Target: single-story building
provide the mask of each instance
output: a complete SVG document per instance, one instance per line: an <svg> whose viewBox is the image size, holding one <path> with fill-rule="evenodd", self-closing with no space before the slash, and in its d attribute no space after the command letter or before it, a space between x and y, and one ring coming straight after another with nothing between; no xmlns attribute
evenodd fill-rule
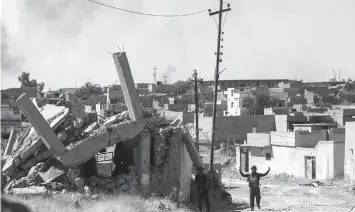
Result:
<svg viewBox="0 0 355 212"><path fill-rule="evenodd" d="M273 174L280 174L284 173L297 177L311 179L332 179L344 176L344 150L345 144L344 140L336 141L331 141L327 140L327 134L325 131L321 132L308 132L297 131L293 132L281 132L259 133L248 133L247 139L246 143L236 147L236 166L242 168L242 170L249 171L252 165L256 165L261 173L266 171L268 166L272 167Z"/></svg>

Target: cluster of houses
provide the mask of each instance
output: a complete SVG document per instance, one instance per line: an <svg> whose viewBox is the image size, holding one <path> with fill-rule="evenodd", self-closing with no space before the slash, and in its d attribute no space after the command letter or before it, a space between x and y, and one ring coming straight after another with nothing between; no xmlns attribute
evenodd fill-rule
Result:
<svg viewBox="0 0 355 212"><path fill-rule="evenodd" d="M248 172L251 165L257 165L261 171L271 164L274 173L286 173L294 176L315 179L331 179L344 176L352 182L355 178L355 156L354 152L355 144L355 106L344 106L339 104L339 95L355 96L355 91L346 88L350 82L306 83L294 80L220 80L218 87L217 100L216 139L217 143L230 142L237 144L236 155L236 165ZM145 112L152 115L159 114L169 117L178 118L186 124L194 125L196 120L195 113L195 93L193 89L187 91L186 94L177 96L171 95L173 85L160 82L155 83L136 83L136 89ZM120 85L112 85L105 88L107 93L95 95L80 101L85 111L90 112L96 111L99 116L109 117L127 110ZM23 88L2 90L1 114L2 138L6 139L12 127L21 128L23 118L15 100L23 93L27 93L29 97L37 97L36 89L21 87ZM213 104L213 81L205 81L199 88L198 92L199 102L199 130L207 134L211 132ZM245 103L246 98L254 99L259 95L268 95L277 100L276 105L269 108L264 108L263 114L244 115L243 111L250 106ZM58 102L61 92L75 93L76 89L63 89L56 91L49 91L44 95L52 105Z"/></svg>

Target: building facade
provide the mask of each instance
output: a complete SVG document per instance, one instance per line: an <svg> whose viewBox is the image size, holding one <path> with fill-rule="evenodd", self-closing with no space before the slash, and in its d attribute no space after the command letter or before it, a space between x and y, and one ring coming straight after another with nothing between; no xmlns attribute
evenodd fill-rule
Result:
<svg viewBox="0 0 355 212"><path fill-rule="evenodd" d="M355 122L347 122L345 126L345 154L344 161L345 159L344 168L344 176L345 180L353 186L355 186Z"/></svg>
<svg viewBox="0 0 355 212"><path fill-rule="evenodd" d="M252 165L256 165L261 172L269 166L273 167L273 174L286 174L301 178L325 180L332 179L344 176L344 148L345 144L344 140L336 141L327 140L324 133L304 133L297 131L293 132L288 132L252 133L248 133L248 137L246 143L237 147L236 152L237 159L236 157L237 164L235 165L242 167L245 171L249 171Z"/></svg>
<svg viewBox="0 0 355 212"><path fill-rule="evenodd" d="M242 115L242 112L245 107L244 103L244 99L251 96L250 92L248 90L232 88L228 88L227 91L227 111L225 112L224 113L225 116L238 116Z"/></svg>

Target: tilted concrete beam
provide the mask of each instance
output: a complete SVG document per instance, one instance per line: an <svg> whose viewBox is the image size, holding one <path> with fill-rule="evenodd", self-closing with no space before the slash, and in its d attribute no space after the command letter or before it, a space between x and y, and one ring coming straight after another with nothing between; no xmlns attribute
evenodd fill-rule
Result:
<svg viewBox="0 0 355 212"><path fill-rule="evenodd" d="M183 131L183 141L188 152L190 156L191 161L192 161L195 168L202 167L204 167L203 162L191 136L188 129L185 125L182 125L181 127Z"/></svg>
<svg viewBox="0 0 355 212"><path fill-rule="evenodd" d="M113 58L121 86L124 97L128 110L131 120L137 120L142 118L143 117L142 113L142 109L140 103L136 90L129 63L125 52L121 52L123 53L115 53L113 54Z"/></svg>
<svg viewBox="0 0 355 212"><path fill-rule="evenodd" d="M23 94L18 98L17 103L22 111L30 122L39 135L41 135L43 139L43 142L53 155L57 156L63 154L66 150L65 146L62 143L47 122L43 117L36 107L26 94Z"/></svg>
<svg viewBox="0 0 355 212"><path fill-rule="evenodd" d="M143 118L142 109L140 104L140 100L137 94L134 82L128 60L125 52L120 53L114 53L113 58L125 100L131 120L139 120ZM142 196L147 196L149 193L149 184L150 150L150 135L142 137L141 141L137 149L137 153L140 158L138 162L139 172L141 191Z"/></svg>

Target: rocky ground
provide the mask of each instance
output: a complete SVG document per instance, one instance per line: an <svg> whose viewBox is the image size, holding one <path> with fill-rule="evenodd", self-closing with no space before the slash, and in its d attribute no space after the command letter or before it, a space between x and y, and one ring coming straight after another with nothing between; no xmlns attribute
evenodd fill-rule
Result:
<svg viewBox="0 0 355 212"><path fill-rule="evenodd" d="M315 182L303 179L299 179L286 175L272 175L272 169L270 175L263 178L260 183L261 185L261 210L255 209L257 211L286 211L290 212L303 211L326 211L333 212L337 211L342 212L349 212L355 205L355 190L351 190L349 185L348 185L341 179L332 181L322 182ZM224 151L216 150L215 153L215 161L225 166L222 169L222 182L227 187L227 191L232 195L233 205L228 209L223 211L250 211L249 204L249 188L247 182L247 180L240 175L237 169L233 164L232 158L228 158ZM202 158L205 163L209 163L209 151L207 147L200 148Z"/></svg>
<svg viewBox="0 0 355 212"><path fill-rule="evenodd" d="M292 212L301 211L327 211L332 212L336 211L343 212L349 212L354 205L355 207L355 191L350 189L348 185L341 180L330 181L326 182L316 182L298 179L285 175L272 176L271 175L261 180L261 193L262 197L261 202L261 210L256 209L256 211L288 211ZM237 172L236 168L230 167L228 168L224 168L223 172L222 181L232 195L233 203L235 203L235 209L229 211L237 211L250 210L249 205L249 188L246 179L241 177Z"/></svg>

